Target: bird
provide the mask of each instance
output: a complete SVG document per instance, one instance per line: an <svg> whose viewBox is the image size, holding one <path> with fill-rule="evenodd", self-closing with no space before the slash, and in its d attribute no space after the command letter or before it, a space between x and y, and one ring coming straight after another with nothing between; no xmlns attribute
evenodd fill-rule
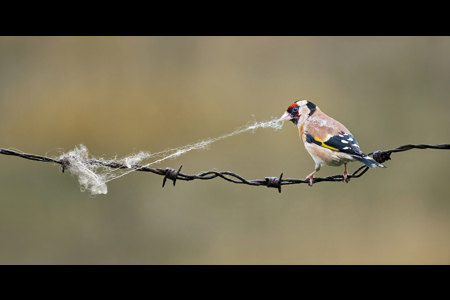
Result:
<svg viewBox="0 0 450 300"><path fill-rule="evenodd" d="M343 176L346 183L348 183L347 163L355 161L361 162L369 168L377 168L375 167L388 168L362 152L358 143L354 137L346 127L339 122L324 113L312 102L305 100L298 100L290 105L286 111L278 121L291 121L298 127L300 137L306 149L315 162L315 170L305 178L309 180L309 186L313 185L314 174L319 171L324 164L337 167L343 164L345 168Z"/></svg>

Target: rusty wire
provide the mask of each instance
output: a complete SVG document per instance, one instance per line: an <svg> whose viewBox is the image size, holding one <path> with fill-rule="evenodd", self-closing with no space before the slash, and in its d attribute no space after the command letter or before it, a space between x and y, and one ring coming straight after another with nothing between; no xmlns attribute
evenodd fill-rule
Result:
<svg viewBox="0 0 450 300"><path fill-rule="evenodd" d="M192 180L207 180L219 177L225 180L233 183L250 185L255 186L263 186L275 188L281 193L281 186L294 184L309 183L309 179L283 179L283 173L278 177L267 177L263 180L248 180L235 173L227 171L210 171L204 172L194 175L185 174L180 172L182 165L176 170L169 168L153 168L137 165L132 165L129 168L127 165L115 162L104 162L90 159L84 162L88 164L94 164L115 169L134 169L135 171L148 172L164 176L162 187L164 187L167 179L172 180L174 187L177 180L191 181ZM416 145L408 144L393 149L382 151L377 151L369 153L377 162L382 163L390 159L391 154L397 152L401 152L413 149L450 149L450 144L427 145L423 144ZM62 165L62 172L70 166L69 160L66 156L58 160L47 157L25 153L21 153L14 151L0 148L0 154L16 156L31 160L43 162L52 162ZM335 182L344 181L343 175L336 175L327 177L314 177L313 183L324 182L328 181ZM358 178L365 174L369 168L365 166L362 166L349 176L348 174L348 179L354 178Z"/></svg>

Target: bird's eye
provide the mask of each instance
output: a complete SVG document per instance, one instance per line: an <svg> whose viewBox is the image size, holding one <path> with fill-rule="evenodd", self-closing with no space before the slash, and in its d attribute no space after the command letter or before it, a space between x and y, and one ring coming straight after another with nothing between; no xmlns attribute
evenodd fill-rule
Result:
<svg viewBox="0 0 450 300"><path fill-rule="evenodd" d="M299 107L300 106L293 105L289 107L287 111L290 115L294 117L298 117Z"/></svg>

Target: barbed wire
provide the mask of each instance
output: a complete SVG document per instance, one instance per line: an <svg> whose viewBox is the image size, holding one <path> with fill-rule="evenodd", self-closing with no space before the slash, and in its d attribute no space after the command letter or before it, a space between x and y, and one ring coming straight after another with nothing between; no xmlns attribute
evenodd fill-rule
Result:
<svg viewBox="0 0 450 300"><path fill-rule="evenodd" d="M277 188L281 194L281 185L288 185L305 183L309 184L309 179L283 179L283 173L278 177L266 177L262 180L248 180L241 176L235 173L227 171L208 171L193 175L181 173L182 164L177 170L170 168L151 168L139 165L127 165L116 162L107 162L90 159L83 162L87 164L98 165L115 169L132 169L136 171L149 172L159 175L164 176L162 186L163 188L168 178L172 180L174 187L177 180L191 181L194 180L209 180L219 177L225 180L233 183L250 185L255 186L264 186L272 188ZM391 160L390 156L392 153L401 152L413 149L450 149L450 144L443 144L433 145L421 144L415 145L410 144L403 145L393 149L382 151L377 151L369 153L377 162L382 163L388 160ZM70 159L66 156L58 160L53 159L48 157L25 153L21 153L11 150L0 148L0 154L15 156L31 160L43 162L50 162L60 164L63 172L70 167ZM314 177L313 183L326 182L335 182L344 181L343 175L335 175L326 177ZM350 179L358 178L365 174L369 168L366 166L362 166L346 178Z"/></svg>

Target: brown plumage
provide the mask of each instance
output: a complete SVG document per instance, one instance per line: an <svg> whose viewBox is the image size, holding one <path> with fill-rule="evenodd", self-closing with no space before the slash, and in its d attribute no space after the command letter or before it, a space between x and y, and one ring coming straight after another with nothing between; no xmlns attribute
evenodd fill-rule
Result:
<svg viewBox="0 0 450 300"><path fill-rule="evenodd" d="M370 168L379 167L385 167L366 155L360 150L357 142L348 129L339 122L323 113L316 105L306 100L299 100L290 105L285 113L280 119L280 121L285 121L289 120L298 126L300 137L306 149L315 161L315 171L307 176L312 187L314 174L319 171L322 165L339 166L345 164L344 179L346 183L348 174L346 166L348 162L357 160L363 163Z"/></svg>

